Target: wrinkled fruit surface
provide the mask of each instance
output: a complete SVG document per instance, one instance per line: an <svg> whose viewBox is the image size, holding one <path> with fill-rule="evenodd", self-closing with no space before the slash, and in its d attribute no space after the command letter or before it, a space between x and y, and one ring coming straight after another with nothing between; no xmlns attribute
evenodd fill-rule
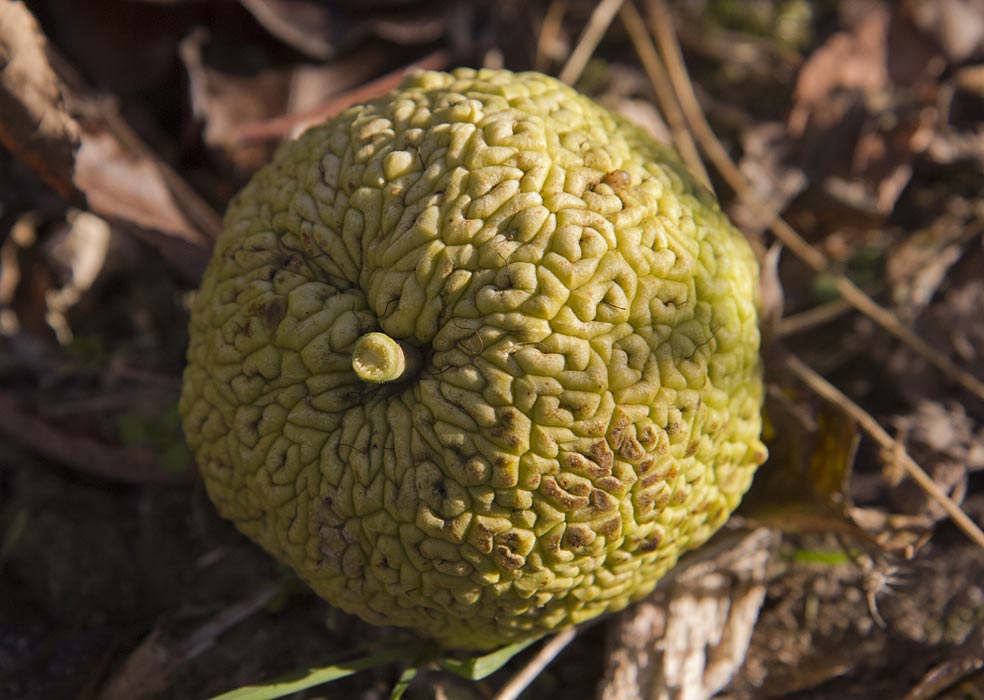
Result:
<svg viewBox="0 0 984 700"><path fill-rule="evenodd" d="M338 607L378 624L406 626L456 648L486 648L579 622L644 597L684 551L702 543L730 516L766 453L759 440L761 395L755 298L757 267L748 245L670 153L638 128L542 74L463 70L415 75L384 99L355 107L285 146L234 200L193 308L189 357L181 404L184 426L211 496L221 513ZM391 355L404 349L407 365L395 381L369 381Z"/></svg>

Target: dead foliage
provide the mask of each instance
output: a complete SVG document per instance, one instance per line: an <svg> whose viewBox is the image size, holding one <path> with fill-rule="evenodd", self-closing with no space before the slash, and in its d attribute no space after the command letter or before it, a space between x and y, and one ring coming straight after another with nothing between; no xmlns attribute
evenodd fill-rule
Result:
<svg viewBox="0 0 984 700"><path fill-rule="evenodd" d="M176 413L189 303L227 202L282 141L352 104L387 92L410 69L489 65L557 74L672 143L761 252L770 457L738 515L714 543L689 557L650 599L605 624L555 640L486 681L468 684L432 670L419 675L407 698L573 697L750 700L769 698L937 700L978 697L984 684L984 548L979 546L984 506L984 52L984 1L693 0L544 0L532 3L416 0L0 0L0 698L201 698L380 642L386 634L329 609L213 514L182 441ZM395 677L392 668L327 686L323 697L385 697Z"/></svg>

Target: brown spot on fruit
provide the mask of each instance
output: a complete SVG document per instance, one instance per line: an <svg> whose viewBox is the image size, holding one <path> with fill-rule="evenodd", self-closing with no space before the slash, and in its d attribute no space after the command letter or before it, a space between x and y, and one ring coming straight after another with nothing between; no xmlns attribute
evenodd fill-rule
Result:
<svg viewBox="0 0 984 700"><path fill-rule="evenodd" d="M595 532L599 535L603 536L611 540L616 539L621 534L622 526L622 521L620 516L614 515L594 525Z"/></svg>
<svg viewBox="0 0 984 700"><path fill-rule="evenodd" d="M596 540L596 535L586 523L575 523L567 526L563 539L565 548L575 550L588 546Z"/></svg>
<svg viewBox="0 0 984 700"><path fill-rule="evenodd" d="M605 441L596 441L590 448L587 455L593 462L606 471L610 471L614 463L614 455L608 445Z"/></svg>
<svg viewBox="0 0 984 700"><path fill-rule="evenodd" d="M589 498L592 508L597 511L604 512L615 510L618 505L618 501L611 495L599 489L594 489L591 493Z"/></svg>
<svg viewBox="0 0 984 700"><path fill-rule="evenodd" d="M606 174L603 179L604 183L610 186L616 191L627 188L631 185L631 177L629 173L621 169L617 169Z"/></svg>
<svg viewBox="0 0 984 700"><path fill-rule="evenodd" d="M495 547L494 554L495 559L502 568L512 571L520 570L525 562L523 557L515 553L504 545L499 545Z"/></svg>
<svg viewBox="0 0 984 700"><path fill-rule="evenodd" d="M553 476L546 476L542 480L538 491L561 506L564 510L569 511L575 510L587 506L589 502L587 497L573 495L564 490Z"/></svg>
<svg viewBox="0 0 984 700"><path fill-rule="evenodd" d="M262 311L262 317L264 324L269 332L273 331L284 317L286 313L286 304L282 298L278 297L266 304Z"/></svg>
<svg viewBox="0 0 984 700"><path fill-rule="evenodd" d="M619 456L630 462L635 462L641 459L645 456L646 452L637 440L632 435L626 435L619 446L618 451Z"/></svg>

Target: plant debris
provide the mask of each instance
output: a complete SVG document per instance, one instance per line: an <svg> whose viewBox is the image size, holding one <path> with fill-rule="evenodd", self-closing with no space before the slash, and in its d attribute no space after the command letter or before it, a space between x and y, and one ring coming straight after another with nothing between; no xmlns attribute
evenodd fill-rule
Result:
<svg viewBox="0 0 984 700"><path fill-rule="evenodd" d="M407 698L652 697L733 700L945 699L978 696L984 680L984 550L969 540L984 521L984 196L984 2L974 0L684 2L555 0L527 3L414 0L102 0L0 0L0 696L30 700L207 697L362 651L377 653L391 635L329 608L213 513L176 423L176 405L187 340L187 309L229 200L281 142L352 104L387 92L412 68L495 65L560 75L677 147L762 254L772 458L730 527L645 601L614 619L524 652L484 680L468 681L433 666L403 673ZM386 698L402 670L387 665L314 690L324 698Z"/></svg>

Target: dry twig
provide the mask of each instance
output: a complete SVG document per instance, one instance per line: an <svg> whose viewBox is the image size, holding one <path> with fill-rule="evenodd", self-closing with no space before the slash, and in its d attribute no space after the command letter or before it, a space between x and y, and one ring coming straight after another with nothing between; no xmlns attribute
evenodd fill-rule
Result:
<svg viewBox="0 0 984 700"><path fill-rule="evenodd" d="M786 367L818 395L836 405L853 418L886 452L889 458L898 462L916 483L942 507L958 527L975 543L984 548L984 533L980 528L936 483L908 454L903 445L890 436L872 416L838 389L796 357L789 354L785 361Z"/></svg>
<svg viewBox="0 0 984 700"><path fill-rule="evenodd" d="M700 106L683 60L670 15L664 0L647 0L648 19L677 97L700 146L739 197L771 213L770 227L779 239L816 272L830 272L830 263L824 254L806 241L759 197L754 188L737 166L711 128ZM923 490L941 505L959 528L973 541L984 548L984 532L932 479L881 426L871 415L796 357L788 356L786 366L820 396L838 405L856 420L863 429L897 460ZM846 277L834 273L834 285L846 301L894 335L936 367L946 376L984 399L984 382L956 366L945 356L920 339L891 312L878 304Z"/></svg>
<svg viewBox="0 0 984 700"><path fill-rule="evenodd" d="M770 227L780 241L816 272L830 273L833 285L846 301L904 343L951 380L984 400L984 383L969 372L958 367L945 355L921 339L889 310L877 303L845 276L831 271L830 262L824 254L805 240L762 199L732 159L709 125L697 98L683 59L679 44L674 33L671 17L664 0L648 0L649 23L682 108L699 144L707 156L739 197L748 203L769 213Z"/></svg>
<svg viewBox="0 0 984 700"><path fill-rule="evenodd" d="M578 628L574 627L559 633L543 646L537 654L495 695L493 700L516 700L520 695L559 654L565 648L575 639L578 633Z"/></svg>
<svg viewBox="0 0 984 700"><path fill-rule="evenodd" d="M698 177L704 186L713 191L708 175L699 154L697 147L687 126L685 118L676 99L667 72L658 54L643 20L635 6L629 3L623 5L619 13L648 76L660 106L660 110L670 129L675 146L691 172Z"/></svg>
<svg viewBox="0 0 984 700"><path fill-rule="evenodd" d="M81 435L72 435L23 410L17 401L0 394L0 415L5 417L0 423L0 434L12 443L54 462L78 472L123 484L160 484L167 485L192 483L197 475L192 469L178 472L168 469L161 461L158 455L148 448L132 448L112 446Z"/></svg>
<svg viewBox="0 0 984 700"><path fill-rule="evenodd" d="M853 306L843 298L839 298L832 301L818 305L798 313L780 319L776 335L781 338L806 332L828 323L854 310Z"/></svg>
<svg viewBox="0 0 984 700"><path fill-rule="evenodd" d="M625 0L602 0L595 8L573 51L558 77L561 81L570 85L575 83L580 77L584 69L621 6Z"/></svg>

